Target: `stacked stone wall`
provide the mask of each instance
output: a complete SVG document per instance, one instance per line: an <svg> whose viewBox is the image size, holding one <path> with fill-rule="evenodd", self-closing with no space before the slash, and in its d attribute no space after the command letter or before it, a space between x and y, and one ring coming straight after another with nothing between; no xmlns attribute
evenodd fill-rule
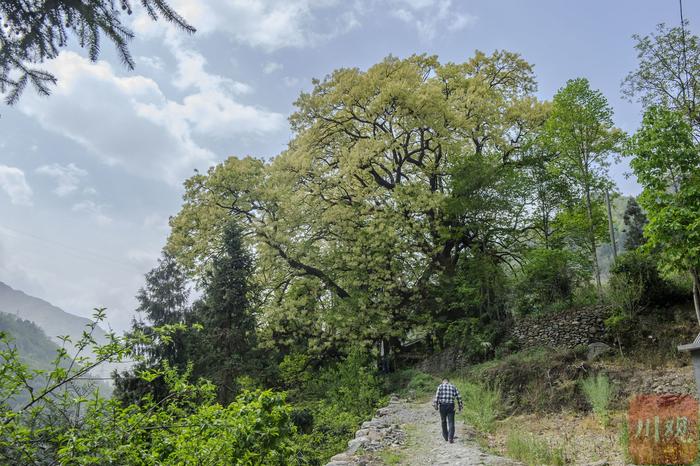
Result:
<svg viewBox="0 0 700 466"><path fill-rule="evenodd" d="M507 338L513 340L521 349L541 346L555 348L571 348L582 345L588 345L595 342L610 342L610 337L606 331L604 321L609 314L609 310L603 306L595 306L585 308L575 309L539 316L523 318L517 321L510 330Z"/></svg>

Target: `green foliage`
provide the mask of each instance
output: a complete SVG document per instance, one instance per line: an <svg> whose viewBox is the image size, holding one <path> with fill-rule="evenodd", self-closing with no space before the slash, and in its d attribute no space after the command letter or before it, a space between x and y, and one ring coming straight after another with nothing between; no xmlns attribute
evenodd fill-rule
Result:
<svg viewBox="0 0 700 466"><path fill-rule="evenodd" d="M581 224L586 232L586 240L598 289L601 289L600 269L597 258L598 230L604 227L604 223L594 213L594 205L602 192L609 184L607 173L609 155L617 151L624 137L623 133L613 125L612 109L600 91L591 89L588 80L581 78L567 81L566 86L559 90L554 97L551 112L545 126L545 139L553 152L560 154L556 161L560 174L569 179L576 188L585 210L586 215Z"/></svg>
<svg viewBox="0 0 700 466"><path fill-rule="evenodd" d="M109 345L97 346L91 335L104 313L98 310L93 324L86 329L83 339L75 343L79 349L90 346L99 359L93 360L79 356L71 362L63 349L59 350L51 369L44 372L29 369L21 360L17 349L4 339L0 353L2 376L0 380L0 459L3 464L60 464L83 465L101 464L138 465L185 464L288 465L292 461L294 450L291 441L295 431L291 418L291 408L285 404L283 396L269 391L244 392L231 404L223 406L215 402L216 387L203 379L193 384L189 380L189 371L182 374L167 365L141 373L144 380L163 379L169 394L159 401L148 394L136 404L123 405L116 399L109 400L77 383L92 368L106 361L118 362L126 358L140 358L132 347L136 342L112 336ZM23 396L29 400L17 409L6 402L18 396ZM46 381L40 389L33 389L31 382L40 376Z"/></svg>
<svg viewBox="0 0 700 466"><path fill-rule="evenodd" d="M320 398L329 399L340 409L360 418L372 413L382 398L381 383L377 375L375 367L368 354L356 346L342 362L332 366L322 368L310 384L310 391Z"/></svg>
<svg viewBox="0 0 700 466"><path fill-rule="evenodd" d="M637 302L637 306L664 306L684 299L684 291L660 273L657 259L655 255L636 250L620 254L610 269L610 281L613 292L619 292L628 282L632 288L640 288L640 295Z"/></svg>
<svg viewBox="0 0 700 466"><path fill-rule="evenodd" d="M389 465L400 465L406 459L402 453L390 450L384 450L380 451L380 456L384 464Z"/></svg>
<svg viewBox="0 0 700 466"><path fill-rule="evenodd" d="M469 361L480 361L493 354L493 348L495 347L496 339L499 333L495 325L486 325L482 324L480 319L476 318L471 318L453 321L448 325L443 338L443 346L447 348L456 348L460 350Z"/></svg>
<svg viewBox="0 0 700 466"><path fill-rule="evenodd" d="M503 359L489 361L473 367L465 374L468 380L485 380L500 390L503 401L501 405L505 415L517 412L548 412L557 411L564 407L575 409L583 408L583 401L576 389L576 380L580 377L586 353L586 347L580 349L566 350L553 350L549 348L537 348L507 355Z"/></svg>
<svg viewBox="0 0 700 466"><path fill-rule="evenodd" d="M310 433L295 436L295 442L297 449L297 457L302 458L302 464L323 465L334 455L342 451L347 447L347 443L364 419L343 409L329 401L320 401L312 405L313 419L313 428Z"/></svg>
<svg viewBox="0 0 700 466"><path fill-rule="evenodd" d="M607 376L603 374L598 374L585 379L580 382L581 388L588 402L592 407L594 415L602 427L607 427L610 420L609 406L613 396L613 389Z"/></svg>
<svg viewBox="0 0 700 466"><path fill-rule="evenodd" d="M563 447L552 447L544 440L538 439L533 434L512 431L508 433L506 441L506 451L509 457L522 462L528 465L551 465L562 466L568 463Z"/></svg>
<svg viewBox="0 0 700 466"><path fill-rule="evenodd" d="M623 218L625 229L625 233L624 248L629 251L637 249L645 243L645 239L643 235L644 229L648 221L646 216L634 197L629 197L624 213Z"/></svg>
<svg viewBox="0 0 700 466"><path fill-rule="evenodd" d="M204 279L204 295L200 304L195 310L195 319L203 328L201 335L201 350L193 354L196 374L207 378L218 386L218 400L223 404L227 404L239 389L235 383L237 378L252 370L257 359L255 350L257 342L256 325L256 318L253 311L251 300L255 300L255 290L250 285L250 278L253 268L252 258L243 245L240 229L232 219L224 228L221 247L212 261L211 268Z"/></svg>
<svg viewBox="0 0 700 466"><path fill-rule="evenodd" d="M698 82L696 78L700 72L700 46L698 37L689 31L687 25L671 27L659 23L655 33L646 36L634 35L635 47L639 61L638 68L627 76L623 83L623 93L630 98L639 97L646 108L657 106L671 109L686 117L697 134L700 124Z"/></svg>
<svg viewBox="0 0 700 466"><path fill-rule="evenodd" d="M516 286L516 309L523 314L550 309L554 303L562 302L571 305L574 290L580 283L584 281L589 272L585 264L581 263L581 257L569 251L560 249L533 249L527 253L521 274L518 278Z"/></svg>
<svg viewBox="0 0 700 466"><path fill-rule="evenodd" d="M286 356L280 364L279 374L285 387L289 389L293 399L295 409L292 415L300 433L295 437L296 453L302 464L322 465L332 456L343 450L361 423L369 417L383 400L382 383L376 372L376 366L369 354L356 346L343 360L320 367L315 369L306 355L294 354Z"/></svg>
<svg viewBox="0 0 700 466"><path fill-rule="evenodd" d="M30 368L47 370L51 367L52 355L56 353L58 346L48 338L42 330L32 322L17 317L6 313L0 312L0 332L12 338L12 345L15 347L22 358L22 362L26 363Z"/></svg>
<svg viewBox="0 0 700 466"><path fill-rule="evenodd" d="M369 345L381 340L401 340L417 326L429 325L453 311L436 302L445 295L431 292L434 284L451 281L461 261L468 263L480 256L491 260L489 276L469 290L479 307L506 314L498 305L500 290L491 280L518 251L527 234L520 221L528 203L525 179L515 167L525 144L542 124L546 106L535 100L532 67L516 54L500 51L488 56L480 52L463 63L442 64L433 56L389 57L366 70L342 69L334 71L297 99L297 110L290 118L295 135L287 151L269 161L233 157L186 182L183 207L172 220L168 248L193 275L201 278L210 266L212 253L219 250L225 223L235 217L257 258L252 276L265 298L258 308L266 323L264 345L285 351L345 352L355 343Z"/></svg>
<svg viewBox="0 0 700 466"><path fill-rule="evenodd" d="M298 389L302 390L307 387L313 376L310 366L310 357L302 353L293 353L285 356L279 365L279 376L284 388L292 390Z"/></svg>
<svg viewBox="0 0 700 466"><path fill-rule="evenodd" d="M188 280L182 269L171 255L165 253L156 266L145 275L145 284L138 292L136 298L139 305L136 310L138 316L133 321L129 336L135 339L134 350L141 356L141 361L129 370L114 374L115 391L114 396L127 404L137 402L148 392L157 400L167 396L168 391L162 379L146 381L136 375L165 363L178 370L184 371L191 357L197 330L185 325L191 320L191 310L189 304Z"/></svg>
<svg viewBox="0 0 700 466"><path fill-rule="evenodd" d="M459 378L452 381L460 392L464 403L463 414L466 421L481 432L489 433L493 431L496 425L496 421L503 413L503 399L499 387L493 388L480 383L474 383L464 379Z"/></svg>
<svg viewBox="0 0 700 466"><path fill-rule="evenodd" d="M135 66L127 44L135 35L125 24L124 17L125 12L131 15L131 4L137 3L147 16L154 21L161 18L190 33L196 31L163 0L142 0L136 3L131 0L98 0L87 3L79 2L30 2L19 0L8 0L0 3L0 15L3 19L3 26L0 30L0 93L8 93L5 99L8 104L15 103L29 81L41 95L49 95L49 86L56 83L56 79L50 72L32 67L58 56L61 50L68 45L70 36L76 36L77 40L72 43L88 49L88 55L91 61L97 61L101 49L100 40L103 34L116 48L121 61L131 70Z"/></svg>
<svg viewBox="0 0 700 466"><path fill-rule="evenodd" d="M631 140L628 151L634 157L630 164L644 190L639 197L640 205L646 210L649 221L644 233L648 241L644 248L648 251L658 251L661 263L669 269L684 272L689 271L694 281L696 312L700 320L700 159L691 126L680 113L652 106L645 113L641 127Z"/></svg>

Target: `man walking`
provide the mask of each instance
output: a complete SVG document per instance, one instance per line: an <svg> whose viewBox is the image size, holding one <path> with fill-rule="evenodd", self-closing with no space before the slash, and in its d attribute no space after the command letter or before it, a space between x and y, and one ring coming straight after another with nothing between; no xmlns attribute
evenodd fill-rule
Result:
<svg viewBox="0 0 700 466"><path fill-rule="evenodd" d="M457 402L460 413L464 407L459 392L455 386L449 382L448 378L444 378L442 382L438 387L436 393L433 403L434 408L440 412L441 420L442 432L444 439L450 443L454 443L455 425L455 399Z"/></svg>

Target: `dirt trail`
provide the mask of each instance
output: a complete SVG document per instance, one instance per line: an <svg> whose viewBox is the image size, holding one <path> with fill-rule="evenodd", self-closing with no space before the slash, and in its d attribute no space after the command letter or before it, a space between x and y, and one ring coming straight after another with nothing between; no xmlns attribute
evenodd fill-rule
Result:
<svg viewBox="0 0 700 466"><path fill-rule="evenodd" d="M387 416L389 422L397 424L408 434L408 441L396 450L402 459L399 464L407 466L448 465L454 466L471 465L489 465L508 466L521 464L514 461L485 453L474 441L469 439L468 427L460 420L456 420L456 430L455 443L451 444L444 441L441 434L440 417L429 402L414 403L402 402L396 404Z"/></svg>

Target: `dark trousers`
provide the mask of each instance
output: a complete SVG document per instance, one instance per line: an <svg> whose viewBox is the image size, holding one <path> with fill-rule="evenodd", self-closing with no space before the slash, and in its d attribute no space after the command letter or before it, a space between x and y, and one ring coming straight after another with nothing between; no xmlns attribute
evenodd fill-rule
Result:
<svg viewBox="0 0 700 466"><path fill-rule="evenodd" d="M443 438L450 441L454 439L455 429L455 407L453 403L444 403L439 405L439 409L441 418L441 422Z"/></svg>

